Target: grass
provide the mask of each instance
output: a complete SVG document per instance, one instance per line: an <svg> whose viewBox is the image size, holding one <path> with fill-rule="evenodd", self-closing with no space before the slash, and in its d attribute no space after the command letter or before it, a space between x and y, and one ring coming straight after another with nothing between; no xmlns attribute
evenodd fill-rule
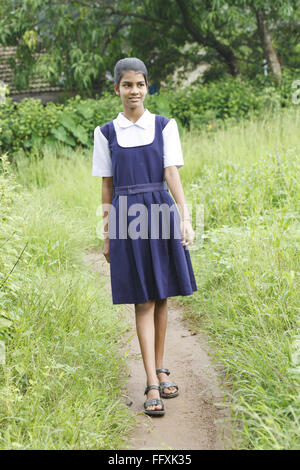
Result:
<svg viewBox="0 0 300 470"><path fill-rule="evenodd" d="M89 206L96 203L97 183L89 194L88 165L77 162L78 173L74 172L74 161L67 158L58 158L51 152L45 151L45 159L39 163L34 160L30 163L19 158L19 197L11 200L11 211L2 226L0 245L15 231L14 237L4 244L0 257L0 283L12 267L19 253L26 247L20 260L2 288L0 298L1 320L11 323L6 329L0 328L6 347L6 363L0 366L0 448L6 449L117 449L126 441L128 433L134 425L134 420L122 397L128 372L125 358L120 352L119 341L127 326L118 307L112 305L108 295L103 288L105 282L84 265L82 258L84 250L100 243L95 237L96 214Z"/></svg>
<svg viewBox="0 0 300 470"><path fill-rule="evenodd" d="M191 253L198 289L194 295L177 299L188 307L186 317L195 330L205 329L214 347L214 358L224 369L224 380L233 417L239 425L241 447L252 449L294 449L299 448L299 265L299 207L300 125L298 108L294 107L271 116L211 128L201 134L184 132L182 136L185 164L180 170L187 202L204 207L204 233L200 233L200 242ZM101 243L97 237L98 211L101 201L101 178L91 178L91 152L79 149L73 152L60 146L54 150L46 147L42 151L43 159L33 153L29 159L19 154L14 169L20 188L12 193L11 209L6 217L1 234L0 245L15 231L0 253L1 283L28 241L28 245L0 295L1 312L12 325L1 330L6 344L6 363L2 366L0 388L0 448L77 449L109 449L121 447L134 423L127 406L119 399L126 381L126 359L120 354L119 339L127 327L118 306L113 306L110 297L103 289L103 282L83 264L82 255L86 248L101 249Z"/></svg>
<svg viewBox="0 0 300 470"><path fill-rule="evenodd" d="M208 334L215 351L215 359L224 366L225 384L230 386L230 396L233 416L241 425L241 444L244 448L257 449L299 449L300 376L299 371L299 299L300 281L299 256L300 238L299 223L300 179L300 132L299 109L293 108L273 117L221 129L213 134L183 135L186 163L181 174L186 190L187 199L191 205L201 204L204 209L204 231L197 236L202 237L199 248L191 251L197 281L198 291L192 296L181 300L190 307L186 319L195 330L204 329Z"/></svg>

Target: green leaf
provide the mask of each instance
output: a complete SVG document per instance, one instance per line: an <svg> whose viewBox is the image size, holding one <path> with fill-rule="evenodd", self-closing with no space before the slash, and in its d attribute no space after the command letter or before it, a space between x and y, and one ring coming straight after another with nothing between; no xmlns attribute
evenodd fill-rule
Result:
<svg viewBox="0 0 300 470"><path fill-rule="evenodd" d="M77 126L71 114L64 112L60 117L59 121L62 125L73 133Z"/></svg>
<svg viewBox="0 0 300 470"><path fill-rule="evenodd" d="M32 147L32 143L30 138L29 140L24 140L24 141L23 143L24 147L28 148Z"/></svg>
<svg viewBox="0 0 300 470"><path fill-rule="evenodd" d="M77 107L78 112L86 119L91 119L93 116L94 112L90 105L86 103L81 103L83 104L79 104Z"/></svg>
<svg viewBox="0 0 300 470"><path fill-rule="evenodd" d="M86 145L88 141L88 136L87 132L84 128L84 127L79 124L73 132L74 136L77 137L82 144Z"/></svg>
<svg viewBox="0 0 300 470"><path fill-rule="evenodd" d="M64 127L60 126L57 128L53 128L51 129L51 133L60 141L72 146L75 146L76 143L74 139L70 136L68 136L66 131Z"/></svg>

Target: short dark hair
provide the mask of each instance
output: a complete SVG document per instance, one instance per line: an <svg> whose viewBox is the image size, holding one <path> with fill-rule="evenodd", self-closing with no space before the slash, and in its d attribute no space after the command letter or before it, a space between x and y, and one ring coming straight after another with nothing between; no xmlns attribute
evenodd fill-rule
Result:
<svg viewBox="0 0 300 470"><path fill-rule="evenodd" d="M137 58L123 58L125 59L120 59L116 64L114 68L114 82L118 87L120 82L120 81L124 72L130 70L131 70L142 73L144 75L145 81L147 84L148 82L148 72L144 62Z"/></svg>

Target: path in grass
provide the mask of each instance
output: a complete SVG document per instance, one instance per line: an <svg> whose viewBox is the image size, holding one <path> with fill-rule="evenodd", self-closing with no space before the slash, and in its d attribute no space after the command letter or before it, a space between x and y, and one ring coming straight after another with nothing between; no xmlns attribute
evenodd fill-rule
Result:
<svg viewBox="0 0 300 470"><path fill-rule="evenodd" d="M229 409L225 406L224 393L221 389L222 374L213 363L209 355L210 350L204 335L200 334L194 334L182 323L182 309L178 301L173 298L168 298L169 311L168 324L166 339L164 367L169 368L171 372L170 379L178 384L180 393L176 399L164 399L166 413L163 417L153 418L146 416L143 412L143 404L146 398L144 394L146 379L135 326L134 305L124 305L124 314L129 321L131 328L124 336L123 349L122 353L128 353L127 360L130 371L130 375L128 379L126 396L121 397L130 407L137 420L137 427L128 439L128 443L125 449L232 449L232 428ZM91 266L92 270L98 272L101 278L106 277L106 287L111 296L110 276L109 265L101 252L87 251L84 256L84 261Z"/></svg>

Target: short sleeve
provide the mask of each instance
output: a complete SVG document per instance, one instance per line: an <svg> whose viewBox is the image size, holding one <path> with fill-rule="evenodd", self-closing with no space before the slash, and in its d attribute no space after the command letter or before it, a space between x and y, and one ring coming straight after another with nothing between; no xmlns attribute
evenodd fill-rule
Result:
<svg viewBox="0 0 300 470"><path fill-rule="evenodd" d="M101 131L99 126L97 126L94 131L94 142L93 157L92 172L92 176L103 176L101 177L113 176L112 167L111 156L108 141Z"/></svg>
<svg viewBox="0 0 300 470"><path fill-rule="evenodd" d="M184 163L178 127L175 119L171 118L168 123L163 130L164 152L164 168L170 166L175 165L179 168L184 165Z"/></svg>

